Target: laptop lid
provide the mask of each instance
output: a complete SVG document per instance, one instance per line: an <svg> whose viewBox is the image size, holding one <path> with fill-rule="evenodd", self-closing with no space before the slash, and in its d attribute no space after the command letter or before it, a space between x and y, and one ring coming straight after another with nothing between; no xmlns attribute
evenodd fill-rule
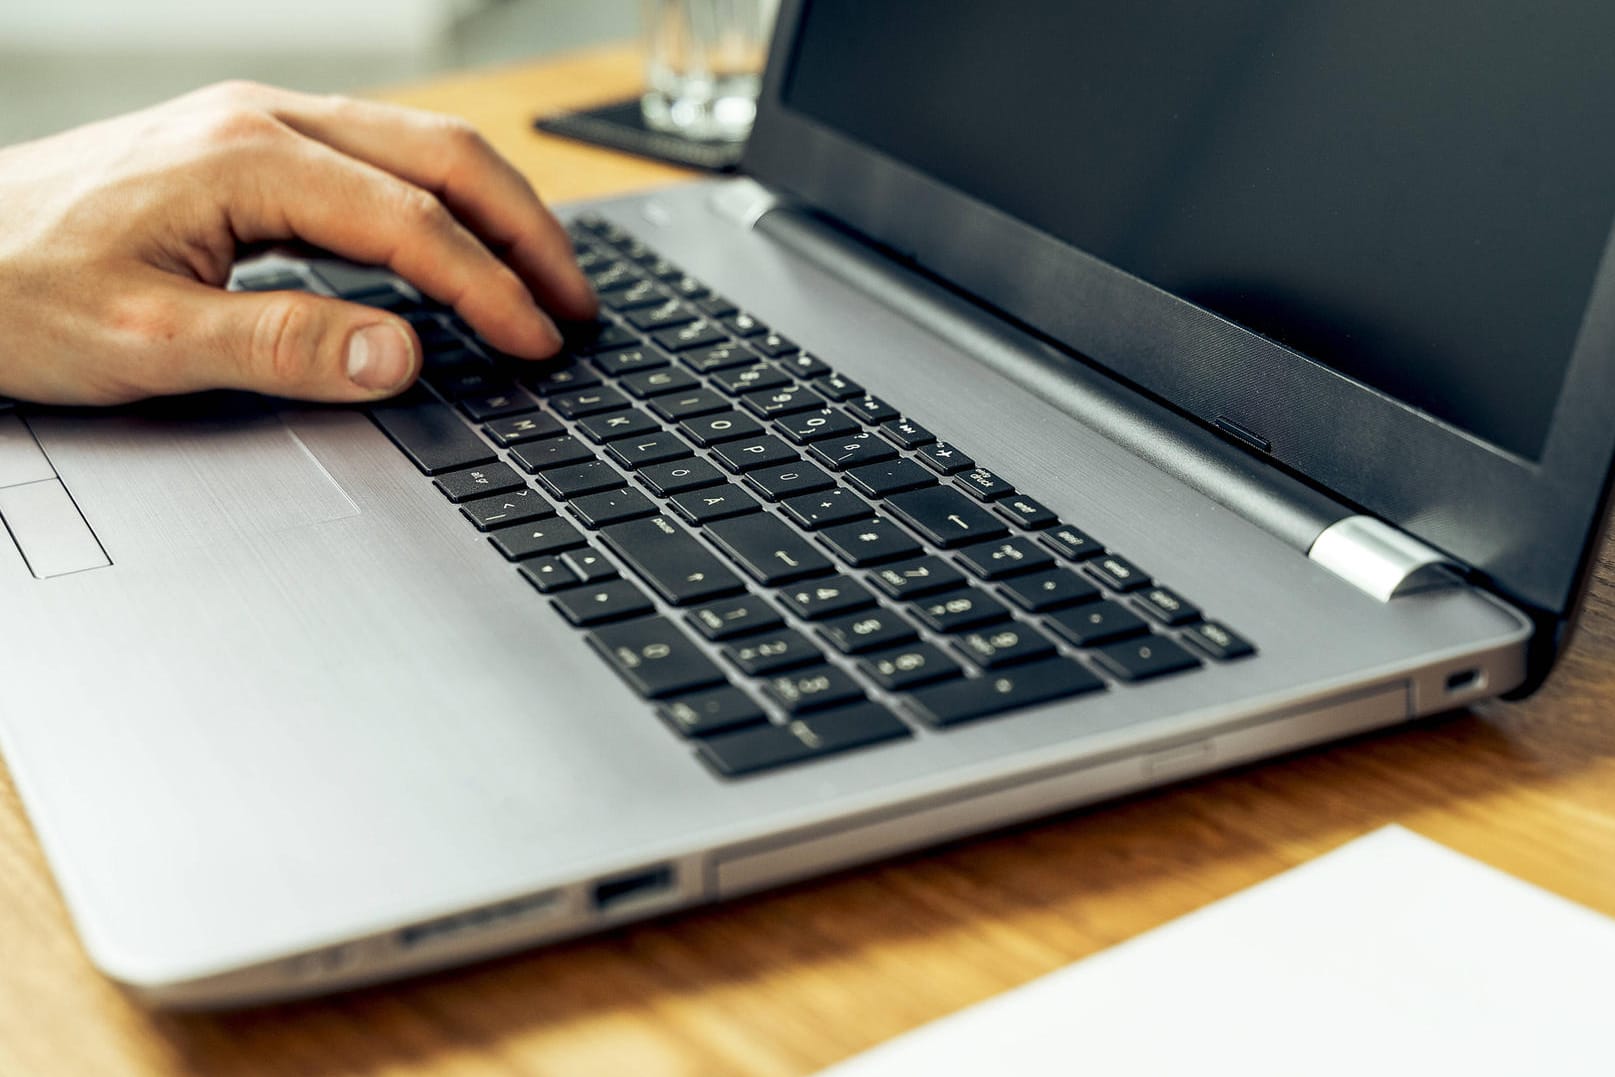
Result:
<svg viewBox="0 0 1615 1077"><path fill-rule="evenodd" d="M1163 0L1135 6L1049 0L885 0L785 0L745 166L754 176L807 202L1063 346L1270 459L1468 563L1498 592L1552 617L1567 619L1593 552L1615 441L1615 259L1610 255L1615 199L1614 7L1581 3L1452 5L1389 0L1342 4L1313 0Z"/></svg>

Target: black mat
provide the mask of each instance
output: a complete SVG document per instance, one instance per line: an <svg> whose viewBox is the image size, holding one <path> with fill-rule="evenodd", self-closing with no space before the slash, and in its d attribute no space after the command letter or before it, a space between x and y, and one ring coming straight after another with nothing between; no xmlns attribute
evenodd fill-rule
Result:
<svg viewBox="0 0 1615 1077"><path fill-rule="evenodd" d="M539 130L669 163L716 172L734 172L738 167L745 142L698 141L646 128L641 112L639 98L627 100L585 111L538 118L533 123Z"/></svg>

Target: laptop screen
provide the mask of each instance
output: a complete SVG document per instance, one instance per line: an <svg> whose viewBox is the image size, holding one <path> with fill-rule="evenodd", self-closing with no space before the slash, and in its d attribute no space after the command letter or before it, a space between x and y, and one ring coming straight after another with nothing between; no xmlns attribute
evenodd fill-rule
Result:
<svg viewBox="0 0 1615 1077"><path fill-rule="evenodd" d="M1615 211L1615 6L1585 2L1480 0L1460 5L1410 0L1163 0L1142 4L1075 4L1062 0L811 0L800 28L782 96L790 107L1141 278L1515 454L1532 460L1540 455Z"/></svg>

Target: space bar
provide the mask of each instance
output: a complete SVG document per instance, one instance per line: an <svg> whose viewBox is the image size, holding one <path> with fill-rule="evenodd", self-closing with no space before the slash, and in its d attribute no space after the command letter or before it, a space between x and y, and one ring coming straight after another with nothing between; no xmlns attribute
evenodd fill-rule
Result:
<svg viewBox="0 0 1615 1077"><path fill-rule="evenodd" d="M370 413L375 422L424 474L432 475L494 461L496 455L464 424L453 410L416 390L402 397L371 406Z"/></svg>

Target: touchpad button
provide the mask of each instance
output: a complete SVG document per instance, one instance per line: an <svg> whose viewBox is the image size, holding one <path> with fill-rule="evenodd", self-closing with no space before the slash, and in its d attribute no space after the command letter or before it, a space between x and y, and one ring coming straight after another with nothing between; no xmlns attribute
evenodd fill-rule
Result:
<svg viewBox="0 0 1615 1077"><path fill-rule="evenodd" d="M196 415L178 404L135 411L52 413L30 415L29 425L113 562L125 564L206 546L358 515L358 508L297 436L267 405L235 406L222 415L216 407Z"/></svg>

